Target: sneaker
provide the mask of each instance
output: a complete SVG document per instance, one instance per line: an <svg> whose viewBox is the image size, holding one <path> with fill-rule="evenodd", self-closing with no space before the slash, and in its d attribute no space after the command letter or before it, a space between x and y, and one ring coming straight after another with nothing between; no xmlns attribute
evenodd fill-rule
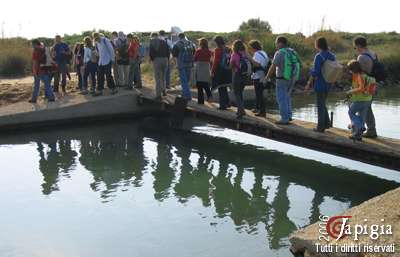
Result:
<svg viewBox="0 0 400 257"><path fill-rule="evenodd" d="M324 133L324 130L317 128L313 128L313 131L316 132L320 133Z"/></svg>
<svg viewBox="0 0 400 257"><path fill-rule="evenodd" d="M376 131L377 130L374 130L370 129L372 130L367 130L367 132L362 135L362 137L369 138L376 138L378 137Z"/></svg>
<svg viewBox="0 0 400 257"><path fill-rule="evenodd" d="M37 101L35 100L30 99L28 102L31 103L37 103Z"/></svg>
<svg viewBox="0 0 400 257"><path fill-rule="evenodd" d="M349 139L351 139L355 141L362 141L362 139L361 135L357 134L353 134L349 136Z"/></svg>
<svg viewBox="0 0 400 257"><path fill-rule="evenodd" d="M87 90L85 90L79 93L82 95L87 95L89 92Z"/></svg>
<svg viewBox="0 0 400 257"><path fill-rule="evenodd" d="M259 112L255 114L255 116L260 117L266 117L266 113L264 112Z"/></svg>
<svg viewBox="0 0 400 257"><path fill-rule="evenodd" d="M113 95L119 92L118 91L118 90L114 88L114 89L111 90L111 94Z"/></svg>
<svg viewBox="0 0 400 257"><path fill-rule="evenodd" d="M289 125L290 123L291 122L287 122L280 120L278 121L276 121L275 124L280 125Z"/></svg>
<svg viewBox="0 0 400 257"><path fill-rule="evenodd" d="M93 95L94 97L101 96L103 95L103 91L97 91L99 92L95 92Z"/></svg>
<svg viewBox="0 0 400 257"><path fill-rule="evenodd" d="M259 113L259 110L255 108L251 110L254 114Z"/></svg>
<svg viewBox="0 0 400 257"><path fill-rule="evenodd" d="M236 114L236 118L239 119L240 119L247 114L244 112L240 112Z"/></svg>

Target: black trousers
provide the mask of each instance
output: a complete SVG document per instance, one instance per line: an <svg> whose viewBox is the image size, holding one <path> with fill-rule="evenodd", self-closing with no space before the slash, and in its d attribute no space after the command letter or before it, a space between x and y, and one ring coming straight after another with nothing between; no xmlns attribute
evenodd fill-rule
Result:
<svg viewBox="0 0 400 257"><path fill-rule="evenodd" d="M104 90L105 78L106 76L107 84L108 88L113 89L115 89L115 85L114 80L112 76L112 70L111 72L112 65L111 61L109 64L105 65L99 65L98 68L98 90L100 91Z"/></svg>
<svg viewBox="0 0 400 257"><path fill-rule="evenodd" d="M259 79L255 79L257 80L253 80L253 83L255 91L256 101L255 105L255 109L259 110L260 113L265 113L266 111L266 107L263 94L264 88L263 84L261 83Z"/></svg>
<svg viewBox="0 0 400 257"><path fill-rule="evenodd" d="M207 82L202 82L198 81L196 87L197 85L198 95L198 104L204 104L204 90L208 98L210 98L212 95L210 87L210 84Z"/></svg>
<svg viewBox="0 0 400 257"><path fill-rule="evenodd" d="M318 119L317 129L322 131L330 127L330 119L326 105L326 101L328 94L328 92L316 92L317 101L317 105Z"/></svg>

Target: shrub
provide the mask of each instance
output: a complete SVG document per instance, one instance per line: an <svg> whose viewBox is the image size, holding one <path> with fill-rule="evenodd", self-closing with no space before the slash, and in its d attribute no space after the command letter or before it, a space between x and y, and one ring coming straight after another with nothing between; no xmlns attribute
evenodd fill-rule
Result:
<svg viewBox="0 0 400 257"><path fill-rule="evenodd" d="M29 71L31 63L31 54L30 43L27 39L17 38L10 39L0 39L0 76L20 76L25 75Z"/></svg>

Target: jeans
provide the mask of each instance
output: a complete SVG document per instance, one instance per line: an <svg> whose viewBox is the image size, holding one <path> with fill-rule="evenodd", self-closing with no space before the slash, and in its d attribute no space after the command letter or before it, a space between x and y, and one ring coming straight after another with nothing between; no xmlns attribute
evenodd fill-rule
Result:
<svg viewBox="0 0 400 257"><path fill-rule="evenodd" d="M289 122L289 121L292 117L291 102L291 98L290 94L292 82L287 80L280 79L276 79L276 97L282 122Z"/></svg>
<svg viewBox="0 0 400 257"><path fill-rule="evenodd" d="M106 65L99 65L98 70L98 89L99 91L103 91L104 89L105 79L106 77L108 89L109 88L113 90L115 89L115 86L111 70L112 64L111 62Z"/></svg>
<svg viewBox="0 0 400 257"><path fill-rule="evenodd" d="M228 92L227 87L220 87L219 89L218 87L219 99L219 107L223 109L228 107L229 105L229 96Z"/></svg>
<svg viewBox="0 0 400 257"><path fill-rule="evenodd" d="M140 62L139 58L134 58L136 59L130 59L129 72L129 86L132 87L134 83L138 86L140 86L142 85L141 74L140 66Z"/></svg>
<svg viewBox="0 0 400 257"><path fill-rule="evenodd" d="M120 86L125 86L129 84L129 70L130 66L128 65L117 65L118 73L118 77L117 84Z"/></svg>
<svg viewBox="0 0 400 257"><path fill-rule="evenodd" d="M352 102L349 108L348 114L353 125L355 134L356 133L361 133L362 130L365 129L365 121L363 117L366 117L367 112L370 107L371 103L370 101L359 101L357 102Z"/></svg>
<svg viewBox="0 0 400 257"><path fill-rule="evenodd" d="M34 76L34 87L32 95L31 100L35 102L36 101L39 94L40 88L40 82L43 81L45 88L45 95L48 100L53 100L55 99L50 83L50 79L49 74L41 74L43 75Z"/></svg>
<svg viewBox="0 0 400 257"><path fill-rule="evenodd" d="M191 77L192 67L182 67L184 68L179 68L179 75L182 88L182 92L183 98L185 98L187 100L191 100L190 82Z"/></svg>
<svg viewBox="0 0 400 257"><path fill-rule="evenodd" d="M87 90L88 88L88 80L89 74L91 77L91 83L92 81L91 90L93 92L95 92L96 86L96 75L98 68L98 67L97 63L88 62L86 65L84 73L83 82L83 90Z"/></svg>
<svg viewBox="0 0 400 257"><path fill-rule="evenodd" d="M316 92L317 104L318 120L317 129L321 131L322 131L330 127L330 119L326 105L327 95L328 97L328 92L324 91L326 92Z"/></svg>
<svg viewBox="0 0 400 257"><path fill-rule="evenodd" d="M259 79L254 79L256 80L253 80L254 89L255 89L256 100L256 104L255 109L259 110L260 113L264 113L266 112L266 108L264 98L263 92L264 90L263 82L262 84Z"/></svg>
<svg viewBox="0 0 400 257"><path fill-rule="evenodd" d="M165 82L165 75L167 68L168 62L168 58L164 57L158 57L153 60L154 72L156 84L156 97L160 97L163 92L164 92L166 88Z"/></svg>
<svg viewBox="0 0 400 257"><path fill-rule="evenodd" d="M171 64L169 60L168 63L168 64L165 76L166 86L167 90L168 89L170 88L171 72Z"/></svg>
<svg viewBox="0 0 400 257"><path fill-rule="evenodd" d="M235 97L237 108L237 113L240 114L245 112L244 105L243 93L244 87L244 80L239 72L235 72L233 76L233 89Z"/></svg>
<svg viewBox="0 0 400 257"><path fill-rule="evenodd" d="M56 73L54 75L54 92L58 92L59 91L60 77L61 75L61 81L62 91L65 92L66 92L66 81L68 69L67 64L63 62L63 63L58 64L58 68Z"/></svg>
<svg viewBox="0 0 400 257"><path fill-rule="evenodd" d="M197 85L198 95L198 103L200 104L204 104L204 90L206 94L209 99L212 95L209 83L208 82L204 82L198 81L196 87Z"/></svg>

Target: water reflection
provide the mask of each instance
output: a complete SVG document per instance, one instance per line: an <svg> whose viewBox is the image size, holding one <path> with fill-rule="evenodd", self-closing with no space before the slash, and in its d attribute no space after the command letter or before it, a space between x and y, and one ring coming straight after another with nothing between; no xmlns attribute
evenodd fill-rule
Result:
<svg viewBox="0 0 400 257"><path fill-rule="evenodd" d="M132 187L139 189L147 184L152 183L154 200L161 202L173 199L183 206L192 199L199 200L204 208L211 209L213 214L208 218L216 220L209 225L217 226L219 221L229 218L239 233L257 234L262 227L267 233L266 238L271 249L279 249L287 246L287 238L291 232L300 227L316 221L321 213L321 207L327 198L350 207L393 188L399 184L363 174L326 165L319 162L301 159L276 152L257 149L251 146L228 143L225 139L196 135L189 133L176 135L173 131L162 134L143 129L139 129L131 123L122 124L97 128L95 134L91 133L91 129L73 129L55 134L40 133L29 136L29 141L36 141L39 158L39 169L43 176L42 192L46 196L59 189L58 184L60 177L69 177L77 165L81 165L94 178L89 186L94 192L98 192L103 202L110 204L118 197L117 190L125 191ZM302 211L302 206L311 206L310 211ZM333 208L336 212L341 210ZM18 138L19 142L24 139Z"/></svg>

